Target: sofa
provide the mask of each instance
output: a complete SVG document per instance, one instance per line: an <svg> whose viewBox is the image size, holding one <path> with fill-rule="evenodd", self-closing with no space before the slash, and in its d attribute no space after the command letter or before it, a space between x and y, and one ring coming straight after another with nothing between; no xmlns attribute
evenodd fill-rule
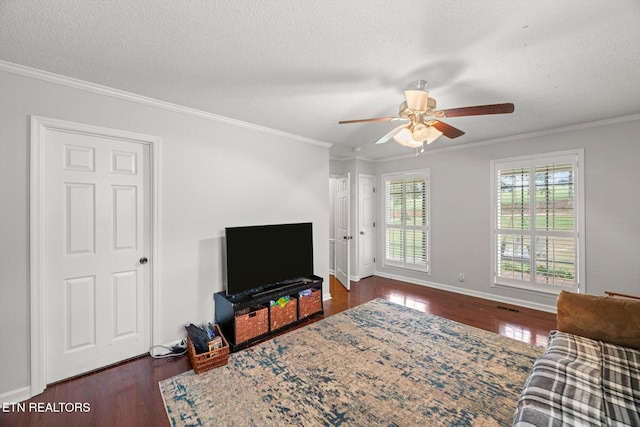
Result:
<svg viewBox="0 0 640 427"><path fill-rule="evenodd" d="M640 426L640 299L578 294L562 291L557 299L557 330L551 331L548 344L543 355L536 360L518 401L513 426L523 427L536 426L562 427L567 426Z"/></svg>

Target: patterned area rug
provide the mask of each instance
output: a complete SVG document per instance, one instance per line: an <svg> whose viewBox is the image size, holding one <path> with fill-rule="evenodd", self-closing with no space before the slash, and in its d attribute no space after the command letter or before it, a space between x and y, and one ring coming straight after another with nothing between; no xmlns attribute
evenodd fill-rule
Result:
<svg viewBox="0 0 640 427"><path fill-rule="evenodd" d="M519 395L534 361L543 352L540 348L378 299L280 336L249 349L231 354L228 365L196 375L191 371L160 382L160 388L171 424L177 426L482 426L511 425Z"/></svg>

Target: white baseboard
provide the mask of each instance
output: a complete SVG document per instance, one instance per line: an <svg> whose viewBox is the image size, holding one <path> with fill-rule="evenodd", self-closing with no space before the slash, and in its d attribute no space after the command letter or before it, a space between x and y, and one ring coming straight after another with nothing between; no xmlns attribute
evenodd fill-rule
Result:
<svg viewBox="0 0 640 427"><path fill-rule="evenodd" d="M470 290L434 282L420 280L393 274L387 274L376 270L375 275L405 282L461 294L509 304L552 313L557 313L556 305L552 306L514 298L504 297L488 293Z"/></svg>
<svg viewBox="0 0 640 427"><path fill-rule="evenodd" d="M26 386L21 388L0 394L0 404L5 403L16 403L21 402L28 399L32 397L31 394L31 390L30 386Z"/></svg>
<svg viewBox="0 0 640 427"><path fill-rule="evenodd" d="M45 390L38 391L36 390L33 395L30 385L0 394L0 405L3 403L18 403L29 399L39 394ZM161 355L169 352L172 347L181 343L183 339L179 339L169 343L161 344L169 349L158 347L151 348L149 353L155 356Z"/></svg>

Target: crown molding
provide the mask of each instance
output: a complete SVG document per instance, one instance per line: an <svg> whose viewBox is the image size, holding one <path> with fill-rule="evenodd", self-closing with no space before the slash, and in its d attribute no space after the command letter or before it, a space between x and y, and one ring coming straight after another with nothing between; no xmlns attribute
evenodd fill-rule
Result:
<svg viewBox="0 0 640 427"><path fill-rule="evenodd" d="M141 104L235 126L326 148L330 148L334 144L326 142L235 119L176 104L171 103L89 82L5 61L0 59L0 71L3 71L70 87ZM468 143L424 151L424 155L471 148L475 147L538 137L591 128L640 120L640 114L632 115L590 122L551 129ZM416 154L412 153L381 159L368 158L360 155L342 157L332 156L329 159L338 161L361 160L377 163L413 158Z"/></svg>
<svg viewBox="0 0 640 427"><path fill-rule="evenodd" d="M334 144L314 139L243 121L196 109L148 97L77 79L5 61L0 60L0 70L19 75L65 86L119 99L183 114L208 120L227 124L297 141L326 148L330 148Z"/></svg>

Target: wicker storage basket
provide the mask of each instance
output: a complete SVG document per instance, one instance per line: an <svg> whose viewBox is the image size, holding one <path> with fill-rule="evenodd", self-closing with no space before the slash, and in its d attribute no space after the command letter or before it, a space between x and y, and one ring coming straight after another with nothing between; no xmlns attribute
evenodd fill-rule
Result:
<svg viewBox="0 0 640 427"><path fill-rule="evenodd" d="M318 312L322 311L321 291L317 289L313 289L311 296L298 296L298 304L299 320L307 317Z"/></svg>
<svg viewBox="0 0 640 427"><path fill-rule="evenodd" d="M211 350L211 351L199 354L196 354L195 348L190 338L187 337L188 352L191 364L195 372L196 373L200 373L213 368L223 366L228 363L229 355L230 351L228 343L224 336L222 334L217 324L213 326L217 336L221 337L223 345L221 348Z"/></svg>
<svg viewBox="0 0 640 427"><path fill-rule="evenodd" d="M235 345L267 333L269 332L268 307L266 306L261 306L237 312L235 318Z"/></svg>
<svg viewBox="0 0 640 427"><path fill-rule="evenodd" d="M270 329L273 331L292 323L297 320L297 300L295 297L291 297L284 307L280 305L272 305L270 308Z"/></svg>

